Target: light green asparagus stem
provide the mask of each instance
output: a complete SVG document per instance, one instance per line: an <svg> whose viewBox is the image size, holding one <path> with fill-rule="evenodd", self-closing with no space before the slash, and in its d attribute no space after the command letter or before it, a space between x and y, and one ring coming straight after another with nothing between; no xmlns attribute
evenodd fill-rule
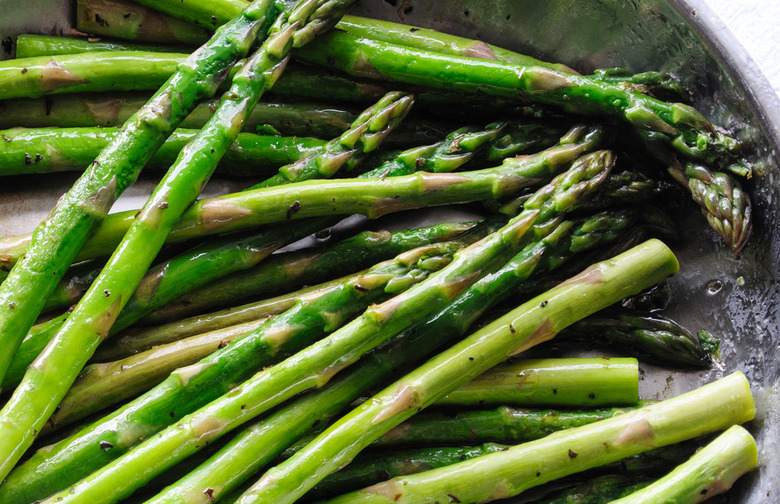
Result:
<svg viewBox="0 0 780 504"><path fill-rule="evenodd" d="M395 259L379 265L365 275L350 279L319 298L300 298L293 308L269 320L260 327L196 364L175 371L164 382L130 403L54 445L40 450L26 462L11 473L0 490L0 501L10 503L29 502L43 498L67 486L120 456L148 437L237 386L253 374L282 356L299 350L344 323L370 303L384 298L396 288L402 289L425 278L429 269L437 269L449 260L458 244L448 242L422 247L402 254Z"/></svg>
<svg viewBox="0 0 780 504"><path fill-rule="evenodd" d="M76 6L76 28L82 32L115 37L133 40L172 44L201 44L209 39L209 31L205 29L169 16L163 17L156 11L137 4L118 2L114 0L78 0Z"/></svg>
<svg viewBox="0 0 780 504"><path fill-rule="evenodd" d="M628 496L612 501L613 504L653 504L667 502L678 504L692 504L702 502L729 489L738 478L756 466L758 459L756 442L747 430L736 424L699 451L688 461L674 469L671 473L648 486Z"/></svg>
<svg viewBox="0 0 780 504"><path fill-rule="evenodd" d="M638 365L635 358L607 358L588 358L519 360L492 369L458 388L436 402L441 405L497 405L579 407L588 407L609 405L634 404L638 401Z"/></svg>
<svg viewBox="0 0 780 504"><path fill-rule="evenodd" d="M117 134L117 128L86 127L82 128L38 128L34 129L18 128L0 131L0 137L6 141L0 143L0 175L11 175L82 170ZM267 177L280 167L320 151L325 142L316 138L274 136L240 132L236 140L219 163L218 173L236 176ZM146 169L169 169L184 146L196 136L196 130L178 128L165 142L146 165Z"/></svg>
<svg viewBox="0 0 780 504"><path fill-rule="evenodd" d="M129 93L117 94L102 93L98 94L72 94L56 95L42 99L15 99L0 102L0 127L5 129L18 127L35 128L60 127L97 127L120 126L145 104L149 96L143 93ZM306 102L284 103L271 103L261 102L256 105L244 125L244 132L267 132L292 136L313 137L329 139L341 134L357 116L357 112L348 107ZM199 129L208 121L219 104L219 100L206 100L195 108L181 123L182 128ZM415 139L411 134L405 137Z"/></svg>
<svg viewBox="0 0 780 504"><path fill-rule="evenodd" d="M678 267L676 260L667 247L658 241L650 241L607 262L597 264L575 277L522 305L512 312L461 341L388 387L339 420L289 460L269 470L239 501L243 504L262 502L284 504L293 502L327 475L346 463L375 439L435 401L508 357L551 338L562 328L591 313L676 271Z"/></svg>
<svg viewBox="0 0 780 504"><path fill-rule="evenodd" d="M23 260L19 261L0 287L0 346L5 349L0 356L0 377L4 376L10 360L56 284L74 260L87 238L104 218L116 198L134 181L143 165L199 101L212 96L229 69L238 59L247 53L274 7L270 1L258 0L233 21L220 28L211 40L179 65L176 72L148 103L125 123L121 133L100 154L64 197L60 199L45 221L34 232ZM0 475L4 476L17 457L0 450ZM62 70L51 66L45 72L56 74ZM17 429L6 426L7 418L0 421L4 428ZM24 423L12 420L11 425L20 426ZM68 81L69 73L59 79Z"/></svg>
<svg viewBox="0 0 780 504"><path fill-rule="evenodd" d="M575 127L562 140L560 145L552 147L532 156L506 159L498 168L453 174L416 174L399 177L371 179L302 182L277 188L264 188L199 201L186 212L169 237L169 242L173 242L275 222L282 222L307 216L363 214L372 217L423 206L465 202L511 194L524 187L533 186L563 169L566 164L585 152L592 150L604 138L600 128ZM79 260L100 256L113 249L127 230L137 211L112 213L77 255ZM29 237L22 235L0 240L0 256L11 262L25 253Z"/></svg>
<svg viewBox="0 0 780 504"><path fill-rule="evenodd" d="M191 51L191 47L182 45L161 45L130 43L118 40L53 36L49 35L29 34L20 34L16 40L16 59L44 56L51 56L67 54L77 54L89 52L128 51L151 52L167 52L185 54Z"/></svg>
<svg viewBox="0 0 780 504"><path fill-rule="evenodd" d="M305 61L339 69L356 76L395 80L410 84L431 86L449 90L480 91L505 97L518 97L534 102L552 105L573 113L602 114L615 116L638 128L662 133L672 140L672 145L684 155L722 166L734 164L740 144L732 137L716 129L699 113L691 107L680 103L670 104L588 77L569 74L534 65L526 66L438 53L363 38L345 31L329 34L314 45L296 53L296 57Z"/></svg>
<svg viewBox="0 0 780 504"><path fill-rule="evenodd" d="M64 398L46 426L62 427L99 410L106 408L152 388L177 369L193 364L260 326L261 321L253 320L182 339L170 344L160 346L118 361L98 363L86 366ZM311 303L333 293L334 289L343 288L343 284L358 285L367 275L375 274L375 268L364 275L353 275L342 281L333 289L321 289L306 296L307 302ZM411 272L403 270L387 282L385 289L389 293L401 289L403 284L413 282ZM381 300L381 296L370 297L364 293L365 303ZM435 262L430 260L430 268L445 265L445 261ZM426 270L418 275L417 281L425 276ZM364 304L360 304L360 309L366 308ZM343 306L342 311L346 313L347 308Z"/></svg>
<svg viewBox="0 0 780 504"><path fill-rule="evenodd" d="M365 313L324 340L311 346L280 364L258 374L243 384L238 394L230 394L183 418L177 426L168 428L76 485L84 490L76 493L88 499L109 498L105 486L108 480L125 482L115 495L127 492L203 446L202 430L203 420L214 426L209 428L208 439L214 439L299 392L324 385L332 375L418 319L450 302L494 264L505 262L530 240L549 232L560 218L560 214L598 187L609 172L614 159L609 152L597 152L586 156L574 163L571 168L540 190L524 212L500 230L458 254L450 265L424 282L384 303L370 307ZM146 469L137 472L141 458ZM153 468L148 465L149 460L155 460ZM117 472L123 473L123 477L116 478Z"/></svg>
<svg viewBox="0 0 780 504"><path fill-rule="evenodd" d="M354 372L368 365L373 372L372 379L357 377L365 390L374 386L390 369L410 363L466 333L470 322L488 306L512 292L511 286L528 277L541 263L540 259L558 248L567 248L567 239L572 227L564 223L540 241L530 244L497 272L485 276L473 284L451 304L401 333L388 344L388 353L374 352L367 362L363 361ZM186 494L188 502L198 502L199 494L184 489L199 488L205 493L211 487L218 496L255 472L271 458L276 451L269 452L269 445L281 448L288 434L270 430L266 427L256 428L251 427L245 430L197 470L165 491L162 502L179 502L179 496ZM496 412L490 419L479 419L464 428L467 434L454 442L472 442L476 431L489 436L501 431L506 436L523 434L539 438L542 433L557 430L566 425L589 423L601 417L614 415L617 411L600 411L573 416L564 414L559 417L553 412L534 414ZM293 413L300 406L296 403L284 408L285 414L295 419L284 422L286 433L294 432L298 435L312 424L311 412ZM327 388L321 392L325 402L320 408L325 412L352 399L329 393ZM325 421L325 417L317 417L317 422ZM454 431L457 426L449 426L449 431ZM254 461L247 464L248 455ZM294 439L291 433L287 444ZM254 455L263 453L260 459Z"/></svg>
<svg viewBox="0 0 780 504"><path fill-rule="evenodd" d="M109 342L100 346L93 356L93 362L104 362L116 360L143 352L157 345L172 343L186 337L204 333L281 313L294 305L296 299L303 296L318 295L330 291L353 275L346 275L339 278L269 299L247 304L164 324L158 326L129 328L119 334Z"/></svg>
<svg viewBox="0 0 780 504"><path fill-rule="evenodd" d="M334 23L351 3L347 0L328 3L321 0L302 0L287 11L283 11L270 29L267 38L234 78L231 86L211 120L184 149L134 221L112 257L47 348L31 365L12 397L0 413L0 459L7 462L0 466L0 475L4 478L33 440L101 341L107 337L120 312L133 294L176 221L197 197L222 156L236 138L247 115L264 91L271 87L283 70L292 47L302 45Z"/></svg>
<svg viewBox="0 0 780 504"><path fill-rule="evenodd" d="M508 450L439 469L387 481L359 491L329 500L327 504L368 503L409 503L456 500L463 504L481 503L514 496L528 489L553 480L657 447L674 443L751 420L755 415L755 407L747 381L742 373L735 373L727 377L682 395L617 417L553 434L545 438L513 447ZM249 502L250 490L239 502Z"/></svg>

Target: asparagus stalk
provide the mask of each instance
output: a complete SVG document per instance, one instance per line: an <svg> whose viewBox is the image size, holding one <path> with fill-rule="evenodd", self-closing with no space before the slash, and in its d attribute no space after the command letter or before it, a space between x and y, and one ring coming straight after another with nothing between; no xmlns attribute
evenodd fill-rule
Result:
<svg viewBox="0 0 780 504"><path fill-rule="evenodd" d="M470 405L495 404L537 406L582 407L627 404L635 404L638 400L638 364L634 358L610 358L586 358L519 360L493 368L438 400L436 404L465 406Z"/></svg>
<svg viewBox="0 0 780 504"><path fill-rule="evenodd" d="M412 149L401 154L367 173L361 174L361 178L385 177L412 173L417 170L426 169L436 172L445 172L453 170L471 160L477 152L486 145L492 149L498 140L503 152L520 148L525 142L521 141L510 131L511 140L506 140L501 134L504 125L489 125L484 131L470 131L457 130L449 135L444 141L430 146ZM268 291L268 281L274 279L269 270L272 266L262 266L227 277L179 298L176 303L170 304L150 316L147 320L159 322L185 316L244 297ZM336 252L323 257L318 261L334 269L342 268L341 264L345 261L353 262L348 255ZM577 135L576 129L572 137L564 137L562 143L566 143ZM318 281L318 277L310 278L307 273L307 281ZM286 181L288 177L279 177L278 182ZM296 283L294 279L290 278L288 283ZM531 131L536 131L532 126Z"/></svg>
<svg viewBox="0 0 780 504"><path fill-rule="evenodd" d="M202 419L221 419L209 431L209 439L214 439L299 392L321 386L336 372L357 360L361 355L384 341L419 318L450 302L486 269L497 262L501 262L530 240L527 235L543 235L548 233L561 212L595 188L608 172L612 159L609 153L599 152L585 157L542 189L526 211L500 230L457 255L453 262L433 277L384 303L370 307L365 313L324 340L307 348L279 365L259 373L242 385L239 393L229 394L182 419L177 426L166 429L131 452L123 455L76 485L91 488L102 487L108 480L125 482L117 491L116 495L126 492L203 446L199 426ZM155 465L139 473L135 470L137 457L141 456L148 463L150 453L154 453ZM89 499L96 498L91 490L78 493ZM116 479L116 470L125 474ZM102 490L103 499L109 496Z"/></svg>
<svg viewBox="0 0 780 504"><path fill-rule="evenodd" d="M105 362L131 356L156 346L174 342L183 338L278 314L292 307L300 296L319 295L331 290L353 275L347 275L342 277L276 297L189 318L151 327L134 327L123 331L108 343L99 347L93 357L93 362Z"/></svg>
<svg viewBox="0 0 780 504"><path fill-rule="evenodd" d="M68 37L34 34L20 34L16 40L16 59L44 56L52 56L68 54L79 54L89 52L115 52L119 51L160 52L167 52L185 54L191 51L191 47L181 45L149 44L129 43L121 40L74 37Z"/></svg>
<svg viewBox="0 0 780 504"><path fill-rule="evenodd" d="M544 239L527 247L494 275L488 275L476 282L452 303L427 320L422 320L409 329L401 333L388 344L389 350L385 357L380 353L373 354L368 362L359 364L359 369L365 365L386 374L389 368L395 368L417 359L443 344L460 336L468 330L469 322L476 318L475 313L479 313L497 299L511 291L505 284L520 282L535 270L544 254L565 242L572 226L561 225ZM210 487L220 494L237 485L267 462L277 451L267 452L268 441L283 449L280 438L287 439L286 434L251 427L246 429L228 445L197 470L165 491L162 502L176 501L185 489L198 488L206 492ZM365 390L375 385L384 375L374 374L372 379L360 378ZM311 417L302 413L290 413L295 418L303 419L302 427L308 429L312 424ZM330 411L336 401L333 396L328 395L320 409ZM288 420L284 424L291 429L302 425ZM252 454L253 464L247 465L246 461L248 454ZM323 391L316 394L331 394ZM286 443L294 441L292 436ZM291 410L298 405L290 405ZM317 421L325 421L325 416ZM544 422L552 425L556 422ZM264 456L256 457L260 452ZM186 492L190 496L196 494Z"/></svg>
<svg viewBox="0 0 780 504"><path fill-rule="evenodd" d="M122 294L115 285L102 291L119 293L120 299L129 299L108 331L116 333L180 295L183 289L194 289L234 271L245 269L261 261L276 249L288 242L320 229L324 224L320 222L307 222L300 227L272 230L267 233L254 233L237 240L233 237L203 245L163 263L140 279L135 292ZM327 144L322 151L301 161L303 165L319 166L323 170L336 171L342 164L347 163L359 153L375 148L383 137L408 110L411 101L396 93L391 93L359 117L355 124L337 142ZM16 379L48 342L42 335L50 336L60 327L67 327L67 321L59 317L35 329L35 337L24 340L19 350L20 356L12 361L9 368L13 373L6 382L14 384ZM200 148L202 152L209 151L214 157L202 169L211 170L226 146L225 140L218 150L213 132L205 141L205 147L200 136L196 137L201 144L198 148L196 143L188 145L182 155L185 162L193 157L186 153ZM167 183L169 193L174 192L175 184L183 184L184 188L198 189L199 184L181 174L174 174L175 181ZM170 195L154 196L157 206L164 204L169 212L167 230L175 221ZM134 260L146 260L146 268L151 262L154 251L152 238L147 235L144 239L146 256L134 254ZM248 102L239 102L235 115L246 115L250 91L242 93L231 91L231 96L247 96ZM255 55L246 68L249 72L256 65L259 54ZM127 271L126 266L119 280L126 281ZM191 191L187 204L198 195ZM155 226L156 232L163 233L163 225ZM244 75L243 70L236 78L239 84ZM230 112L222 110L221 114L231 116ZM115 254L111 261L119 262ZM132 221L135 225L139 219L134 217ZM355 147L345 151L344 146ZM180 205L182 211L185 205Z"/></svg>
<svg viewBox="0 0 780 504"><path fill-rule="evenodd" d="M418 448L401 452L361 454L347 466L324 479L304 496L304 500L312 500L335 496L395 477L408 475L451 465L455 463L473 459L488 454L506 450L509 446L497 444L488 443L483 445L473 446Z"/></svg>
<svg viewBox="0 0 780 504"><path fill-rule="evenodd" d="M642 358L651 362L697 367L710 367L715 357L704 348L699 338L672 320L658 314L625 309L612 309L579 322L568 329L566 335L575 340L592 343L594 334L598 334L597 340L632 351Z"/></svg>
<svg viewBox="0 0 780 504"><path fill-rule="evenodd" d="M146 391L155 386L176 370L194 364L260 326L262 321L254 320L183 339L171 344L160 346L119 361L91 364L84 369L61 402L48 424L52 427L66 425ZM368 304L381 301L392 293L400 292L410 285L424 279L428 273L446 265L447 257L445 253L442 257L429 258L423 265L403 269L394 264L396 272L384 265L372 268L365 274L352 276L338 286L341 291L363 284L372 275L383 273L388 277L384 282L371 285L372 294L361 293L356 301L346 300L339 306L340 320L346 320L351 313L365 309ZM320 306L333 304L334 289L307 295L307 302L313 303L316 299ZM454 247L443 245L446 250Z"/></svg>
<svg viewBox="0 0 780 504"><path fill-rule="evenodd" d="M0 102L0 127L5 128L25 127L29 128L66 127L120 126L148 100L147 94L127 93L123 94L90 94L56 95L42 99L17 99ZM314 103L258 103L245 122L244 129L249 132L272 129L274 133L278 132L290 136L312 136L328 139L340 135L358 115L352 108ZM216 100L207 100L192 111L181 123L182 128L200 129L211 117L220 103Z"/></svg>
<svg viewBox="0 0 780 504"><path fill-rule="evenodd" d="M702 502L729 489L738 478L756 466L758 461L757 448L755 441L748 431L736 424L693 456L690 460L674 469L671 473L646 487L630 495L613 501L616 504L634 504L668 502L683 504Z"/></svg>
<svg viewBox="0 0 780 504"><path fill-rule="evenodd" d="M560 329L614 299L620 299L646 282L652 282L677 270L676 259L660 242L651 241L606 263L601 263L550 291L524 304L511 313L468 337L393 384L342 418L289 460L269 470L240 500L244 503L257 502L292 503L328 474L347 462L372 441L442 396L501 361L535 344L551 338Z"/></svg>
<svg viewBox="0 0 780 504"><path fill-rule="evenodd" d="M146 274L114 322L109 332L109 336L125 328L179 296L189 288L194 288L227 274L247 268L263 260L274 251L288 243L322 229L319 222L307 221L296 227L275 227L266 232L250 234L240 237L228 237L201 245L159 265ZM48 321L34 326L24 339L11 363L7 374L3 381L3 385L15 385L23 376L26 369L67 322L70 312Z"/></svg>
<svg viewBox="0 0 780 504"><path fill-rule="evenodd" d="M299 299L294 308L269 320L257 329L199 362L172 373L165 381L134 401L53 446L41 449L26 462L14 470L0 489L0 500L11 502L27 502L40 499L74 482L124 453L147 437L228 391L281 355L300 349L327 332L335 329L364 305L382 297L383 291L401 287L424 277L429 269L439 267L458 245L447 243L432 245L401 254L397 259L378 266L364 276L352 279L318 299Z"/></svg>
<svg viewBox="0 0 780 504"><path fill-rule="evenodd" d="M377 385L393 370L419 359L445 342L459 335L458 331L440 331L440 327L426 331L405 331L383 346L382 350L365 357L353 367L335 378L332 383L279 410L275 413L246 428L221 450L189 475L169 487L155 498L160 502L177 502L181 495L186 495L185 502L200 501L204 495L219 496L240 484L271 460L289 444L309 430L311 426L326 422L330 417L359 396ZM511 267L517 277L527 277L537 263L539 243L528 245L519 255L525 260L515 258ZM446 309L461 314L460 305L451 305ZM192 488L198 488L203 493L191 492ZM473 285L469 290L474 290L481 281ZM247 458L251 458L252 463L247 465ZM490 289L492 284L488 283L485 288ZM554 231L545 241L552 238Z"/></svg>
<svg viewBox="0 0 780 504"><path fill-rule="evenodd" d="M118 133L117 128L53 128L31 129L16 128L0 132L0 137L6 140L0 144L0 175L12 175L82 170ZM238 176L268 177L281 166L291 163L321 150L325 142L316 138L271 136L248 133L239 133L238 137L220 161L218 171L223 174ZM174 132L146 164L146 169L166 169L172 165L182 148L195 137L197 130L179 129Z"/></svg>
<svg viewBox="0 0 780 504"><path fill-rule="evenodd" d="M78 0L76 12L76 28L82 32L134 40L170 44L201 44L209 39L209 31L169 16L160 16L158 12L134 3L124 2L117 2L113 0Z"/></svg>
<svg viewBox="0 0 780 504"><path fill-rule="evenodd" d="M328 504L393 502L402 503L418 502L422 499L446 502L449 496L462 503L488 502L517 495L528 489L553 480L656 447L670 444L750 420L755 416L755 408L747 381L741 373L734 374L690 392L618 417L554 434L540 440L516 446L507 450L447 467L387 481L359 491L329 500ZM249 502L252 495L250 490L238 502Z"/></svg>
<svg viewBox="0 0 780 504"><path fill-rule="evenodd" d="M253 267L241 270L208 283L197 289L193 289L147 315L144 321L154 323L167 322L204 312L209 308L226 306L232 302L300 287L306 284L324 282L341 273L353 273L381 260L385 260L406 250L434 241L441 241L469 228L469 224L443 224L437 226L393 233L385 232L364 232L330 246L307 249L271 257Z"/></svg>
<svg viewBox="0 0 780 504"><path fill-rule="evenodd" d="M534 409L529 410L507 406L500 406L494 409L484 410L466 410L455 413L436 411L423 412L402 423L374 441L371 446L380 447L472 444L489 442L511 444L538 439L557 431L584 425L625 413L634 408L603 408L580 410Z"/></svg>
<svg viewBox="0 0 780 504"><path fill-rule="evenodd" d="M231 231L241 228L311 216L361 214L373 217L427 205L440 205L499 197L533 185L559 171L569 162L591 149L602 139L601 129L574 128L573 133L566 136L562 144L545 150L533 156L507 159L497 168L457 174L418 174L380 179L325 181L308 181L277 188L264 188L221 197L202 200L191 207L171 233L169 241L174 242L207 235ZM81 260L102 255L114 249L138 211L111 213L77 257ZM5 256L8 263L14 261L27 251L27 237L22 235L0 240L0 256Z"/></svg>
<svg viewBox="0 0 780 504"><path fill-rule="evenodd" d="M241 15L218 30L211 41L182 62L177 71L146 105L126 122L121 133L96 159L34 232L24 257L0 286L0 344L5 350L0 357L0 377L4 375L10 361L22 339L40 312L47 298L88 237L104 218L114 201L135 179L142 166L198 101L213 95L228 69L249 50L273 6L268 2L257 0ZM3 457L0 466L0 475L4 475L17 457ZM57 74L56 66L47 71Z"/></svg>
<svg viewBox="0 0 780 504"><path fill-rule="evenodd" d="M672 139L672 144L683 154L722 166L727 166L735 162L739 146L737 141L714 127L699 113L687 105L666 103L592 78L565 73L534 65L519 65L436 53L364 38L344 30L322 38L316 43L296 53L297 57L305 61L339 69L358 76L397 80L406 83L470 91L481 91L506 97L520 97L537 102L557 106L568 112L614 115L639 128L662 133Z"/></svg>
<svg viewBox="0 0 780 504"><path fill-rule="evenodd" d="M683 169L678 169L675 165L669 168L669 173L683 185L689 189L694 199L702 208L702 212L712 227L725 241L732 250L735 258L739 258L752 232L752 211L749 197L742 189L739 183L729 174L713 170L700 164L687 163Z"/></svg>
<svg viewBox="0 0 780 504"><path fill-rule="evenodd" d="M333 24L349 5L350 1L326 3L321 0L302 0L288 11L282 13L269 31L268 37L234 78L231 86L214 116L182 152L135 219L111 259L42 354L30 366L13 396L0 413L0 432L5 431L0 444L0 457L7 461L0 469L0 475L5 477L22 454L29 446L99 343L107 337L119 314L136 289L174 224L197 197L221 157L235 139L243 124L243 120L265 90L271 87L284 67L291 47L303 45Z"/></svg>

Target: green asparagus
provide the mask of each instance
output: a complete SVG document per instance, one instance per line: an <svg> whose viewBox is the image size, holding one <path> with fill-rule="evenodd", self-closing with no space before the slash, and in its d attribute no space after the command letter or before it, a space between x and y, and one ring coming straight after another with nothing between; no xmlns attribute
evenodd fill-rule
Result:
<svg viewBox="0 0 780 504"><path fill-rule="evenodd" d="M32 442L99 343L107 337L118 316L136 289L174 224L197 197L223 154L235 140L247 115L264 91L272 86L284 68L292 47L303 45L336 22L350 4L348 0L332 2L321 0L302 0L288 10L283 11L268 32L268 37L237 74L214 116L184 149L138 215L105 267L44 351L29 367L12 397L0 412L0 424L5 432L0 438L0 456L5 462L0 468L0 475L4 478Z"/></svg>
<svg viewBox="0 0 780 504"><path fill-rule="evenodd" d="M589 345L596 341L630 350L644 360L657 363L709 368L716 357L703 347L699 338L672 320L658 314L626 309L610 309L579 322L570 327L562 337L585 342Z"/></svg>
<svg viewBox="0 0 780 504"><path fill-rule="evenodd" d="M364 276L349 280L321 298L310 301L306 298L299 300L293 308L271 319L255 330L196 364L177 370L162 383L132 402L55 445L40 450L24 464L14 470L0 489L0 501L25 502L40 499L67 486L119 456L164 427L181 420L183 416L225 393L279 356L301 348L326 332L332 331L349 318L350 310L356 310L380 296L393 278L399 276L395 288L403 287L425 277L426 268L437 267L457 246L447 243L424 247L400 255L397 259L381 265Z"/></svg>
<svg viewBox="0 0 780 504"><path fill-rule="evenodd" d="M677 442L751 420L755 415L755 407L747 381L742 373L735 373L727 377L671 399L607 420L557 433L536 441L443 468L390 480L359 491L329 500L328 504L363 503L404 503L419 502L423 499L444 502L454 499L464 504L490 501L515 496L528 489L546 482L656 447ZM251 489L238 501L242 503L254 502Z"/></svg>
<svg viewBox="0 0 780 504"><path fill-rule="evenodd" d="M728 490L738 478L756 466L758 462L757 446L755 441L748 431L736 424L694 455L690 460L674 469L671 473L631 495L612 501L616 504L653 504L663 502L673 502L677 504L691 504L701 502Z"/></svg>
<svg viewBox="0 0 780 504"><path fill-rule="evenodd" d="M0 143L0 175L11 175L81 170L117 135L117 128L49 128L29 129L17 128L0 131L0 137L6 141ZM279 167L296 161L306 156L320 151L325 142L316 138L286 137L241 133L220 161L218 172L227 175L260 177L269 176ZM197 134L196 130L180 129L174 132L146 164L147 169L167 169L175 160L180 151Z"/></svg>
<svg viewBox="0 0 780 504"><path fill-rule="evenodd" d="M638 365L634 358L587 358L519 360L491 369L438 400L437 404L445 405L472 406L481 404L575 407L633 404L638 401Z"/></svg>
<svg viewBox="0 0 780 504"><path fill-rule="evenodd" d="M248 51L272 11L276 8L269 2L259 0L233 21L220 28L210 42L194 53L178 66L177 71L152 99L126 122L121 133L100 154L75 184L58 203L43 223L36 228L22 260L17 263L0 287L0 343L5 350L0 357L0 377L4 376L11 358L42 308L47 298L88 237L104 218L116 198L135 180L139 171L155 150L199 101L212 95L230 67ZM5 475L18 455L0 457L0 475ZM57 67L50 67L48 72L57 74Z"/></svg>
<svg viewBox="0 0 780 504"><path fill-rule="evenodd" d="M279 504L293 502L328 474L347 462L372 441L450 391L501 361L551 337L565 326L616 300L678 270L676 259L661 242L651 241L607 262L596 265L574 278L522 305L506 316L487 326L430 360L424 365L393 384L342 418L289 460L269 470L241 499L241 503L272 502Z"/></svg>
<svg viewBox="0 0 780 504"><path fill-rule="evenodd" d="M324 181L310 181L288 185L278 188L265 188L199 201L187 211L172 232L169 239L174 242L269 223L301 218L307 216L362 214L374 217L427 205L437 205L471 201L511 194L522 188L534 185L562 169L564 165L583 153L593 149L604 137L601 129L573 128L573 134L565 136L566 142L529 157L509 158L497 168L456 174L417 174L379 179ZM107 250L113 250L129 226L137 211L111 213L77 256L78 260L105 255ZM0 239L0 256L10 263L26 252L28 236L22 236Z"/></svg>
<svg viewBox="0 0 780 504"><path fill-rule="evenodd" d="M171 17L162 17L155 10L149 9L137 4L126 4L117 2L113 0L77 0L76 28L82 32L105 35L133 40L163 43L201 44L210 38L209 31Z"/></svg>
<svg viewBox="0 0 780 504"><path fill-rule="evenodd" d="M311 346L280 364L258 374L241 386L238 393L228 395L182 419L178 425L163 431L131 452L123 455L77 485L102 486L103 477L126 483L113 494L118 495L128 491L189 453L193 453L203 446L198 433L200 419L219 417L220 427L209 428L209 439L214 439L298 392L323 385L334 373L358 359L361 355L421 317L448 303L479 276L490 265L505 260L531 239L548 233L560 214L582 197L595 189L607 175L614 158L607 152L598 152L584 157L538 192L538 196L523 213L499 231L460 253L450 265L424 282L384 303L370 307L364 314L320 342ZM135 463L126 462L139 456L143 457L147 466L143 474L134 472ZM148 449L156 453L154 468L148 467ZM127 477L114 478L113 471L128 472ZM76 492L90 499L98 497L91 492ZM111 498L103 490L100 497Z"/></svg>

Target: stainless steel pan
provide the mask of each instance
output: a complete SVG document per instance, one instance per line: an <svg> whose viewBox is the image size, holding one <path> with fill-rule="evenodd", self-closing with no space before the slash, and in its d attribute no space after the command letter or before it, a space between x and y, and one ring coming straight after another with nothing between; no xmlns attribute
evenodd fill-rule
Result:
<svg viewBox="0 0 780 504"><path fill-rule="evenodd" d="M415 24L476 38L551 60L563 62L584 72L597 67L624 66L636 71L659 69L676 73L695 92L695 106L714 122L734 130L749 148L749 158L757 166L757 174L748 184L755 202L756 231L741 261L736 261L696 214L682 226L690 235L677 251L683 268L672 284L675 316L691 329L706 328L727 341L723 349L724 369L701 373L674 374L648 367L642 386L644 396L658 397L673 396L733 370L743 370L752 382L758 406L758 417L749 427L760 444L760 468L738 482L734 502L759 504L777 501L780 490L780 385L779 348L780 295L777 279L780 268L780 200L777 161L780 157L780 100L745 52L702 0L552 0L363 0L357 10L360 14ZM35 181L19 179L0 179L0 235L30 230L46 213L73 176L64 175ZM0 39L24 32L68 32L71 25L68 0L29 0L23 3L0 0ZM150 184L144 180L117 204L124 209L139 205ZM210 194L228 191L229 183L217 180L209 189Z"/></svg>

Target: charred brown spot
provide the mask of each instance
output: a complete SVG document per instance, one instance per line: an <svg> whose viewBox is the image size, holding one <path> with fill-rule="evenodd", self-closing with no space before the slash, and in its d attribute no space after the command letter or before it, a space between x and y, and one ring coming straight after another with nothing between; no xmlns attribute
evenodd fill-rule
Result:
<svg viewBox="0 0 780 504"><path fill-rule="evenodd" d="M570 449L568 451L568 456L572 459L576 458L578 455L577 453Z"/></svg>
<svg viewBox="0 0 780 504"><path fill-rule="evenodd" d="M41 89L43 93L48 93L60 89L82 84L88 83L89 81L72 72L53 59L40 67L41 72L40 81Z"/></svg>
<svg viewBox="0 0 780 504"><path fill-rule="evenodd" d="M32 163L32 158L29 153L25 153L24 157L25 159L24 163L26 164L24 165L31 165Z"/></svg>
<svg viewBox="0 0 780 504"><path fill-rule="evenodd" d="M26 67L21 70L22 75L23 74L29 73L28 72L28 68Z"/></svg>
<svg viewBox="0 0 780 504"><path fill-rule="evenodd" d="M36 154L36 155L34 159L34 163L38 163L39 162L43 159L43 156L40 154Z"/></svg>
<svg viewBox="0 0 780 504"><path fill-rule="evenodd" d="M4 135L0 135L0 139L1 138L7 142L11 142L12 140L5 135L3 134Z"/></svg>
<svg viewBox="0 0 780 504"><path fill-rule="evenodd" d="M11 301L13 302L9 302L8 305L9 309L14 309L16 306L15 302Z"/></svg>
<svg viewBox="0 0 780 504"><path fill-rule="evenodd" d="M451 494L447 494L447 496L449 500L450 503L458 504L461 503L461 500L455 496Z"/></svg>
<svg viewBox="0 0 780 504"><path fill-rule="evenodd" d="M543 308L547 306L548 305L548 301L545 300L540 303L540 307Z"/></svg>
<svg viewBox="0 0 780 504"><path fill-rule="evenodd" d="M516 330L512 324L510 322L509 326L508 326L511 333L514 334L516 333Z"/></svg>
<svg viewBox="0 0 780 504"><path fill-rule="evenodd" d="M165 202L161 202L157 207L158 209L163 210L167 209L168 207L168 203L166 200Z"/></svg>
<svg viewBox="0 0 780 504"><path fill-rule="evenodd" d="M286 215L287 219L289 219L294 215L300 211L301 207L301 205L299 201L295 201L288 209Z"/></svg>
<svg viewBox="0 0 780 504"><path fill-rule="evenodd" d="M98 14L96 13L94 16L95 21L98 25L103 26L109 26L109 23Z"/></svg>
<svg viewBox="0 0 780 504"><path fill-rule="evenodd" d="M175 417L175 415L174 411L170 411L169 414L170 417L173 418Z"/></svg>
<svg viewBox="0 0 780 504"><path fill-rule="evenodd" d="M114 447L115 446L111 443L107 441L101 441L99 445L102 450L108 450Z"/></svg>
<svg viewBox="0 0 780 504"><path fill-rule="evenodd" d="M104 296L106 297L110 297L111 294L109 290L104 290Z"/></svg>
<svg viewBox="0 0 780 504"><path fill-rule="evenodd" d="M213 496L213 488L208 488L202 492L208 498L210 502L215 502L215 498Z"/></svg>
<svg viewBox="0 0 780 504"><path fill-rule="evenodd" d="M354 286L355 290L359 291L360 292L368 292L369 290L369 289L358 284L355 284Z"/></svg>

